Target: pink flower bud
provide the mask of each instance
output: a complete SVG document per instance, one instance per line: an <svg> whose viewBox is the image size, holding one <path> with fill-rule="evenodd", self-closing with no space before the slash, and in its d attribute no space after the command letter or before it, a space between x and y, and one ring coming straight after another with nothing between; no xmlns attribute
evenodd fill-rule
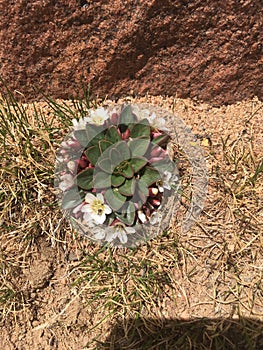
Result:
<svg viewBox="0 0 263 350"><path fill-rule="evenodd" d="M150 161L148 161L150 164L156 162L157 162L164 159L163 157L154 157L152 158L148 160Z"/></svg>
<svg viewBox="0 0 263 350"><path fill-rule="evenodd" d="M158 137L164 134L162 133L164 132L156 131L156 130L151 133L151 134L153 138L153 139Z"/></svg>
<svg viewBox="0 0 263 350"><path fill-rule="evenodd" d="M138 203L135 202L134 205L136 210L140 208L139 207Z"/></svg>
<svg viewBox="0 0 263 350"><path fill-rule="evenodd" d="M68 147L71 148L80 148L81 146L77 139L71 139L67 141L66 142Z"/></svg>
<svg viewBox="0 0 263 350"><path fill-rule="evenodd" d="M121 135L123 136L121 136L123 140L125 140L129 138L130 136L130 129L128 129Z"/></svg>
<svg viewBox="0 0 263 350"><path fill-rule="evenodd" d="M111 116L111 120L112 124L117 125L118 121L118 114L117 113L113 113Z"/></svg>
<svg viewBox="0 0 263 350"><path fill-rule="evenodd" d="M78 161L78 165L80 169L84 169L89 166L90 162L88 161L87 157L83 155Z"/></svg>
<svg viewBox="0 0 263 350"><path fill-rule="evenodd" d="M82 215L82 213L80 212L75 213L73 214L76 219L79 219Z"/></svg>
<svg viewBox="0 0 263 350"><path fill-rule="evenodd" d="M157 199L152 199L152 204L155 206L160 206L161 202Z"/></svg>
<svg viewBox="0 0 263 350"><path fill-rule="evenodd" d="M152 149L150 154L151 158L154 157L159 157L163 152L164 151L161 147L157 146L158 147L155 147Z"/></svg>

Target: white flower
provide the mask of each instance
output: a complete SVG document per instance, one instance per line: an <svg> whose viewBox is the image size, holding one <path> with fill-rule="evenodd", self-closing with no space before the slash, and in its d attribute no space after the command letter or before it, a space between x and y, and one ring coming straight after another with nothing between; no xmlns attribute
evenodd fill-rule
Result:
<svg viewBox="0 0 263 350"><path fill-rule="evenodd" d="M72 175L70 174L65 174L61 176L60 175L60 179L63 181L60 182L58 187L63 191L65 191L72 187L74 184L74 179Z"/></svg>
<svg viewBox="0 0 263 350"><path fill-rule="evenodd" d="M108 113L107 112L104 108L99 108L95 110L89 110L89 112L90 116L88 117L87 118L89 122L98 125L102 125L109 117Z"/></svg>
<svg viewBox="0 0 263 350"><path fill-rule="evenodd" d="M162 192L165 190L163 189L171 190L172 187L175 183L179 179L177 175L171 173L171 172L166 171L163 173L163 177L161 181L157 184L158 186L159 191Z"/></svg>
<svg viewBox="0 0 263 350"><path fill-rule="evenodd" d="M91 220L95 220L93 221L98 224L102 224L106 219L106 214L110 214L112 211L110 207L106 204L104 202L104 198L102 194L100 193L95 196L91 193L87 193L85 197L85 201L86 203L81 209L81 210L84 214L83 218L88 224Z"/></svg>
<svg viewBox="0 0 263 350"><path fill-rule="evenodd" d="M74 128L74 130L85 130L86 126L87 122L88 124L89 118L87 117L83 117L79 118L79 120L75 119L76 118L72 119L72 123Z"/></svg>
<svg viewBox="0 0 263 350"><path fill-rule="evenodd" d="M152 214L149 219L150 224L153 225L157 224L157 223L161 222L162 218L162 214L159 212L156 212L152 213Z"/></svg>
<svg viewBox="0 0 263 350"><path fill-rule="evenodd" d="M75 161L71 160L67 162L67 167L71 172L71 173L75 174L73 173L77 170L77 166L75 162Z"/></svg>
<svg viewBox="0 0 263 350"><path fill-rule="evenodd" d="M127 243L128 239L127 235L135 233L137 231L132 227L128 227L121 223L118 223L113 226L107 228L103 231L96 233L94 237L97 239L104 239L108 242L112 242L114 239L118 238L121 243L123 244Z"/></svg>
<svg viewBox="0 0 263 350"><path fill-rule="evenodd" d="M168 130L165 126L166 122L164 118L158 117L157 117L155 113L152 113L148 118L149 122L151 126L157 129L159 129L163 131L168 131Z"/></svg>

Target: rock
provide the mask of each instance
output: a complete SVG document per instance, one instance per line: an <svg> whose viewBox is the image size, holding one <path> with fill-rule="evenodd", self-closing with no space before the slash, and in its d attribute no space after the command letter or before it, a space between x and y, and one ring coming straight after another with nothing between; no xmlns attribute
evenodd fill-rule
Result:
<svg viewBox="0 0 263 350"><path fill-rule="evenodd" d="M215 104L226 104L256 96L261 100L263 96L263 38L262 23L263 13L262 0L220 0L195 1L179 0L92 1L72 0L64 1L38 0L1 0L0 5L0 74L12 91L17 91L16 98L26 100L41 99L41 93L34 91L33 87L54 98L67 98L82 94L81 86L91 84L93 93L101 97L117 98L128 94L143 95L147 93L154 95L169 95L194 98Z"/></svg>

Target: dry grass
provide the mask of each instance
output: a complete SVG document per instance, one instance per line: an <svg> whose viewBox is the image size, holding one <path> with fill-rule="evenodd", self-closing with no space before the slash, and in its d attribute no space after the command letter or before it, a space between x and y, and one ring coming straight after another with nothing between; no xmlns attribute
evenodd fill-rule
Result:
<svg viewBox="0 0 263 350"><path fill-rule="evenodd" d="M260 122L263 115L263 105L257 101L252 101L234 127L230 125L221 132L213 127L215 109L189 101L148 97L145 101L179 111L185 119L194 114L197 119L189 120L205 151L209 172L209 192L205 209L198 223L190 232L182 234L178 228L188 203L183 200L174 227L153 241L136 249L122 250L97 246L72 232L56 203L55 191L53 187L53 169L56 149L68 131L71 119L76 115L83 115L89 106L89 100L72 103L50 101L32 105L18 105L12 95L8 94L0 99L1 186L0 195L1 201L0 300L1 321L3 326L2 343L9 349L39 349L41 343L44 349L261 349L263 345L263 254L262 221L263 167ZM190 175L184 155L180 154L185 194L189 189ZM221 112L228 113L227 106ZM199 124L204 126L200 133Z"/></svg>

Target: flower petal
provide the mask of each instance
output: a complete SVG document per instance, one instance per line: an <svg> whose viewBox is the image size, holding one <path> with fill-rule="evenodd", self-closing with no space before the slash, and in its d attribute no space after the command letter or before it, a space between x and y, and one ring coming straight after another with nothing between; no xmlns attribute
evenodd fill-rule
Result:
<svg viewBox="0 0 263 350"><path fill-rule="evenodd" d="M86 224L91 228L95 227L95 225L94 221L93 221L91 216L90 213L85 213L83 216L83 220L85 221L85 225Z"/></svg>
<svg viewBox="0 0 263 350"><path fill-rule="evenodd" d="M91 214L92 217L95 222L99 224L103 224L106 219L106 215L104 213L100 215L95 214Z"/></svg>
<svg viewBox="0 0 263 350"><path fill-rule="evenodd" d="M97 197L98 200L102 203L104 203L104 198L102 194L100 193L98 193L96 197Z"/></svg>
<svg viewBox="0 0 263 350"><path fill-rule="evenodd" d="M90 203L94 202L96 199L96 198L93 194L89 193L87 193L85 197L85 202Z"/></svg>
<svg viewBox="0 0 263 350"><path fill-rule="evenodd" d="M136 230L132 227L126 227L125 230L128 234L132 234L136 232Z"/></svg>
<svg viewBox="0 0 263 350"><path fill-rule="evenodd" d="M104 210L105 214L109 214L113 211L112 210L108 205L104 205Z"/></svg>
<svg viewBox="0 0 263 350"><path fill-rule="evenodd" d="M121 243L123 244L127 243L128 239L127 234L124 232L122 232L118 231L118 237Z"/></svg>
<svg viewBox="0 0 263 350"><path fill-rule="evenodd" d="M162 219L162 214L158 212L154 212L150 217L149 220L150 224L154 225L161 221Z"/></svg>
<svg viewBox="0 0 263 350"><path fill-rule="evenodd" d="M58 187L63 191L65 191L74 185L74 179L72 175L70 174L65 174L60 177L60 178L62 181L60 182Z"/></svg>
<svg viewBox="0 0 263 350"><path fill-rule="evenodd" d="M82 207L83 207L83 203L80 204L74 208L72 212L75 214L80 211L81 211Z"/></svg>
<svg viewBox="0 0 263 350"><path fill-rule="evenodd" d="M106 234L104 230L101 230L97 232L94 236L96 239L104 239Z"/></svg>
<svg viewBox="0 0 263 350"><path fill-rule="evenodd" d="M138 216L142 223L145 223L147 220L146 216L140 209L138 212ZM128 233L127 229L126 230Z"/></svg>
<svg viewBox="0 0 263 350"><path fill-rule="evenodd" d="M92 206L89 204L85 204L81 209L82 212L85 213L93 213Z"/></svg>
<svg viewBox="0 0 263 350"><path fill-rule="evenodd" d="M112 229L108 230L107 230L105 239L107 242L111 242L115 239L116 239L118 232L116 232Z"/></svg>

